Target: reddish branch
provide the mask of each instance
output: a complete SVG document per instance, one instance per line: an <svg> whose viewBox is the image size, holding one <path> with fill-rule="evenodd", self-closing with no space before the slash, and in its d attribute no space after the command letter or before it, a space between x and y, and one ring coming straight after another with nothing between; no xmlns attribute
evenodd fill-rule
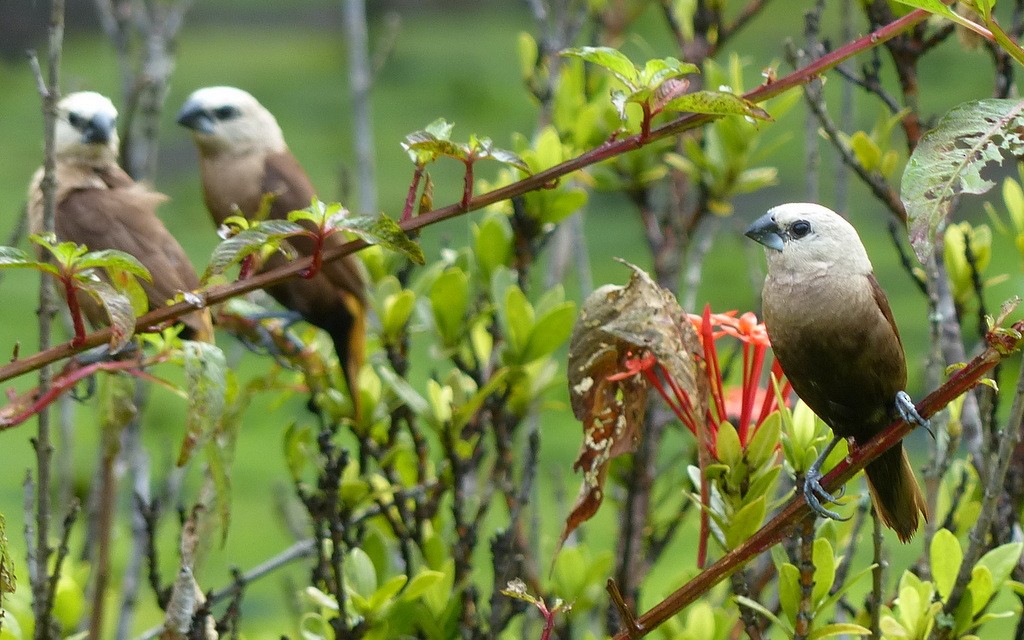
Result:
<svg viewBox="0 0 1024 640"><path fill-rule="evenodd" d="M431 225L549 185L576 171L667 137L697 128L720 117L707 114L687 114L651 130L646 137L639 134L611 141L558 165L531 175L519 181L472 198L466 203L460 202L401 221L400 227L408 233ZM780 79L767 82L742 96L751 102L762 102L808 82L857 54L877 46L921 22L931 14L923 10L915 10L889 24L834 51L811 64ZM311 266L311 257L302 257L279 268L255 275L243 281L212 287L201 293L207 305L212 305L257 289L262 289L303 272ZM76 346L66 343L44 350L0 368L0 383L110 340L110 327L88 334L81 345ZM137 319L136 330L143 330L173 320L194 310L194 306L184 301L148 313ZM365 241L357 239L323 252L323 261L332 261L368 246Z"/></svg>
<svg viewBox="0 0 1024 640"><path fill-rule="evenodd" d="M790 535L792 531L811 511L803 496L797 494L765 525L741 545L726 554L692 580L671 594L614 636L615 640L642 637L673 616L752 559ZM1005 357L1020 347L1020 339L990 334L988 347L938 388L917 404L918 413L927 418L973 387ZM911 432L915 426L900 419L875 438L856 448L822 479L822 486L829 492L836 490L872 461ZM1018 332L1024 332L1024 321L1019 321L1011 327Z"/></svg>

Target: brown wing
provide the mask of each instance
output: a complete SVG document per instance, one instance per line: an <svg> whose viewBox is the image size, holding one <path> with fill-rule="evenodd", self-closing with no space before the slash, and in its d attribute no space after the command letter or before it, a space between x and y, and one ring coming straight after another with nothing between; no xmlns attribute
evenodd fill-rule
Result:
<svg viewBox="0 0 1024 640"><path fill-rule="evenodd" d="M152 309L162 306L180 292L199 289L199 280L183 249L155 213L157 205L166 198L131 183L132 187L108 189L83 189L70 192L60 204L56 220L56 232L59 238L87 245L91 250L116 249L136 257L151 273L153 282L141 281ZM208 314L196 313L183 318L183 322L199 337L206 340L211 335Z"/></svg>

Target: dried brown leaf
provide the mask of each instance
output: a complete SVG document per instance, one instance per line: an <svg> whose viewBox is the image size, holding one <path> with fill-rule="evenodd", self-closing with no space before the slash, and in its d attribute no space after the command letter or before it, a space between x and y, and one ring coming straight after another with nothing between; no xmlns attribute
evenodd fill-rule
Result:
<svg viewBox="0 0 1024 640"><path fill-rule="evenodd" d="M574 469L583 472L583 482L560 539L559 549L569 534L594 515L602 502L608 466L612 458L635 450L641 438L649 384L641 373L612 381L609 377L626 370L626 360L650 352L694 405L694 414L703 417L707 394L703 376L697 376L694 354L699 353L699 338L672 293L659 286L639 267L623 262L634 271L627 286L606 285L593 292L584 303L574 328L570 342L568 364L570 399L574 414L583 424L584 438Z"/></svg>

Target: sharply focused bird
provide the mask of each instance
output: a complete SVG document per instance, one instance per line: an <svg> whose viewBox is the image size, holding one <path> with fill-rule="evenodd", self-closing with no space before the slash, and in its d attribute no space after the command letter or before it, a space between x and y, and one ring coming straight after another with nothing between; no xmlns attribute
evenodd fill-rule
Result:
<svg viewBox="0 0 1024 640"><path fill-rule="evenodd" d="M819 514L839 517L822 506L819 499L833 502L834 498L820 486L821 464L841 437L866 442L898 418L926 425L905 391L907 372L903 347L887 298L875 279L869 258L854 227L831 209L812 203L790 203L774 207L748 227L746 235L765 246L768 270L763 290L763 314L773 351L797 395L834 431L835 438L807 472L804 490L807 501ZM905 543L918 528L920 513L927 519L926 504L902 443L896 444L864 468L875 507L883 522Z"/></svg>
<svg viewBox="0 0 1024 640"><path fill-rule="evenodd" d="M218 227L227 217L241 213L250 220L259 210L265 196L273 196L268 218L285 219L289 212L308 207L316 193L307 175L288 148L275 117L249 93L234 87L216 86L199 89L192 93L178 113L177 122L190 129L198 149L203 193L206 206ZM295 277L270 287L266 290L284 306L299 313L305 320L327 332L332 340L354 402L358 400L356 380L365 352L365 287L356 257L346 257L323 264L321 270L310 279ZM311 238L301 237L288 240L299 255L308 256L315 250ZM276 252L261 266L264 271L283 265L288 259ZM328 249L345 241L339 234L327 237L324 248Z"/></svg>
<svg viewBox="0 0 1024 640"><path fill-rule="evenodd" d="M156 214L156 209L167 197L133 181L117 164L118 136L115 127L117 112L111 101L100 93L84 91L70 94L58 102L55 133L56 177L55 233L58 239L86 245L90 250L118 249L133 256L150 271L152 282L139 281L147 295L150 308L163 306L178 294L200 288L199 279L185 252ZM182 337L212 342L213 330L209 311L202 308L179 319L184 326ZM29 228L32 233L41 233L43 229L43 197L40 185L44 174L41 167L33 176L28 193ZM92 325L104 326L109 322L100 304L86 293L79 296L84 313Z"/></svg>

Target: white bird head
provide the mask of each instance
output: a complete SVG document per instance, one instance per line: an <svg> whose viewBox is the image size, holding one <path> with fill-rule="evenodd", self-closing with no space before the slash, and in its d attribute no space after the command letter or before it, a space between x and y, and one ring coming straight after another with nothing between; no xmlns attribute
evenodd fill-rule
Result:
<svg viewBox="0 0 1024 640"><path fill-rule="evenodd" d="M238 88L226 86L214 86L199 89L192 93L183 105L177 116L177 122L191 130L198 146L204 151L210 153L219 153L223 152L244 154L262 151L279 152L286 149L282 132L274 116L249 93Z"/></svg>
<svg viewBox="0 0 1024 640"><path fill-rule="evenodd" d="M814 203L787 203L771 209L749 226L744 234L765 246L769 271L778 268L795 273L818 272L838 269L843 273L851 275L865 275L873 272L870 260L855 228L845 219L830 209Z"/></svg>
<svg viewBox="0 0 1024 640"><path fill-rule="evenodd" d="M57 116L55 134L55 149L59 157L70 158L103 164L117 161L119 140L116 129L117 110L108 98L96 92L83 91L70 94L60 100L57 106Z"/></svg>

